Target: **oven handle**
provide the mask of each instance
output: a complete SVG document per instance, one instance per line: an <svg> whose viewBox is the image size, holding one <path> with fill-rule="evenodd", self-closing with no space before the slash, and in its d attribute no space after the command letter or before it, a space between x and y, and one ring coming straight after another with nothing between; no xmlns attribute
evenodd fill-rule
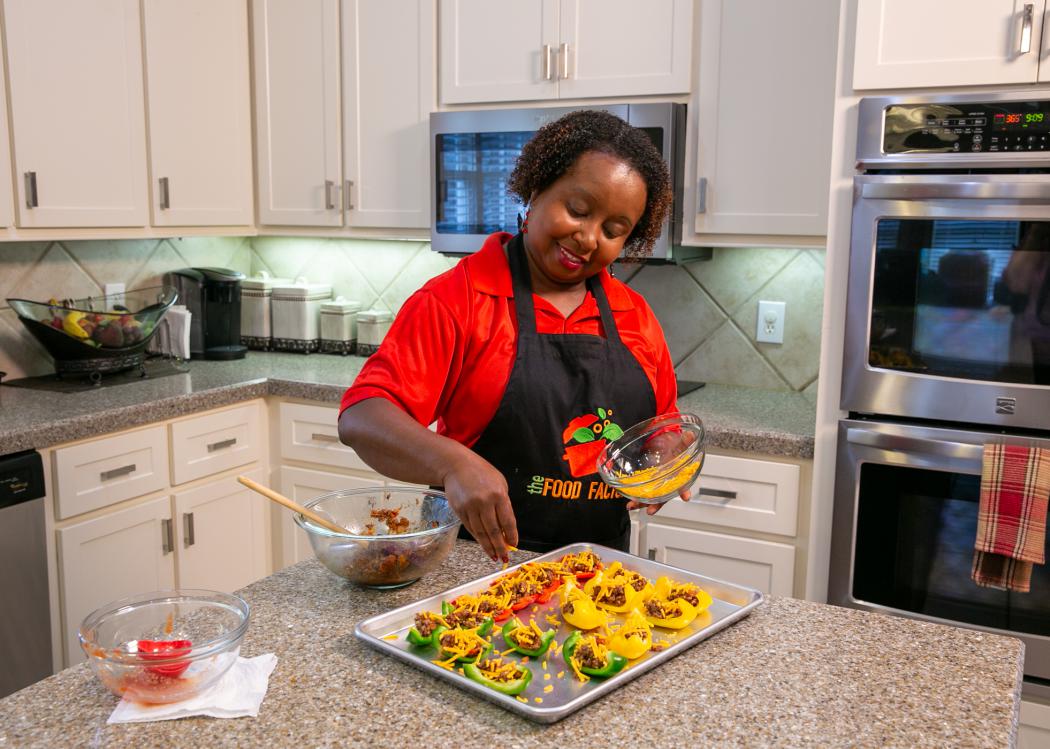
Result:
<svg viewBox="0 0 1050 749"><path fill-rule="evenodd" d="M849 443L902 452L918 452L953 459L981 462L983 455L983 445L940 440L935 440L887 434L868 429L849 427L847 431L847 439Z"/></svg>
<svg viewBox="0 0 1050 749"><path fill-rule="evenodd" d="M995 182L962 181L956 182L883 183L867 182L860 184L860 193L863 198L884 199L992 199L1027 200L1050 203L1050 182Z"/></svg>

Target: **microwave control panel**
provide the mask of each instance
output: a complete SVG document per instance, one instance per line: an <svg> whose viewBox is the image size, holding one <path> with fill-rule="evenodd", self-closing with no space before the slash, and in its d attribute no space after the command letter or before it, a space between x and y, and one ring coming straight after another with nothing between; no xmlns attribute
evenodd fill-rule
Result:
<svg viewBox="0 0 1050 749"><path fill-rule="evenodd" d="M1041 151L1050 150L1050 101L1017 101L1012 102L949 104L944 103L896 104L886 107L884 113L882 146L884 154L925 153L961 153L970 154L986 152Z"/></svg>

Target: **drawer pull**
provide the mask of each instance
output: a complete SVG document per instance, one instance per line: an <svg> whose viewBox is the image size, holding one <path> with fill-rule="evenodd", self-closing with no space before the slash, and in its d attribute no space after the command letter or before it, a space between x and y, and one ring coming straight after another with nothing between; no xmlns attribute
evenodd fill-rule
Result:
<svg viewBox="0 0 1050 749"><path fill-rule="evenodd" d="M172 521L170 518L162 519L162 549L164 554L173 552L174 546Z"/></svg>
<svg viewBox="0 0 1050 749"><path fill-rule="evenodd" d="M339 438L337 436L323 433L314 433L310 436L312 440L323 442L329 442L334 443L339 442Z"/></svg>
<svg viewBox="0 0 1050 749"><path fill-rule="evenodd" d="M647 554L647 558L652 561L656 560L656 548L649 548Z"/></svg>
<svg viewBox="0 0 1050 749"><path fill-rule="evenodd" d="M721 500L719 504L725 505L737 498L737 492L729 490L721 490L705 488L700 488L697 492L697 496L704 496L716 498Z"/></svg>
<svg viewBox="0 0 1050 749"><path fill-rule="evenodd" d="M136 469L136 464L130 464L121 467L100 472L100 480L105 481L109 480L133 473Z"/></svg>
<svg viewBox="0 0 1050 749"><path fill-rule="evenodd" d="M184 529L184 546L188 548L194 545L195 541L194 513L183 513Z"/></svg>
<svg viewBox="0 0 1050 749"><path fill-rule="evenodd" d="M236 445L237 439L235 438L230 438L216 442L208 444L207 449L208 453L213 452Z"/></svg>

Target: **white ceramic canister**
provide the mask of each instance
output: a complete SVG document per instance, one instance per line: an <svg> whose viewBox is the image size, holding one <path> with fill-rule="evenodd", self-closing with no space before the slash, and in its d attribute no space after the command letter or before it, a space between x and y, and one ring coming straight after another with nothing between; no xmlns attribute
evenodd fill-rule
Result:
<svg viewBox="0 0 1050 749"><path fill-rule="evenodd" d="M277 350L302 352L307 353L320 350L320 307L322 303L331 299L331 284L314 284L300 276L294 283L273 286L271 303L273 326L273 348Z"/></svg>
<svg viewBox="0 0 1050 749"><path fill-rule="evenodd" d="M389 330L394 317L391 312L379 309L371 309L357 313L358 337L356 351L359 356L370 356L376 352L386 334Z"/></svg>
<svg viewBox="0 0 1050 749"><path fill-rule="evenodd" d="M348 300L340 296L334 300L322 303L320 309L320 323L321 351L325 353L333 353L345 355L354 353L357 340L357 317L362 305L356 301Z"/></svg>
<svg viewBox="0 0 1050 749"><path fill-rule="evenodd" d="M259 350L267 350L271 348L273 335L271 309L272 290L274 286L291 283L291 279L271 277L267 271L261 271L258 276L247 278L241 282L241 343L250 349Z"/></svg>

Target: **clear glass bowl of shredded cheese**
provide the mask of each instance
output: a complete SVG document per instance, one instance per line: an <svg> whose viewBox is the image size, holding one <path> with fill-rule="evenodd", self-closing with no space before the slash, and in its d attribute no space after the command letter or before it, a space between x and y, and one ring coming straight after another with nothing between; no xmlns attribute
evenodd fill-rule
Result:
<svg viewBox="0 0 1050 749"><path fill-rule="evenodd" d="M628 498L646 504L660 504L691 490L699 478L705 455L704 444L705 431L701 419L692 413L673 413L651 418L629 428L619 437L605 446L597 460L598 472L604 482Z"/></svg>

